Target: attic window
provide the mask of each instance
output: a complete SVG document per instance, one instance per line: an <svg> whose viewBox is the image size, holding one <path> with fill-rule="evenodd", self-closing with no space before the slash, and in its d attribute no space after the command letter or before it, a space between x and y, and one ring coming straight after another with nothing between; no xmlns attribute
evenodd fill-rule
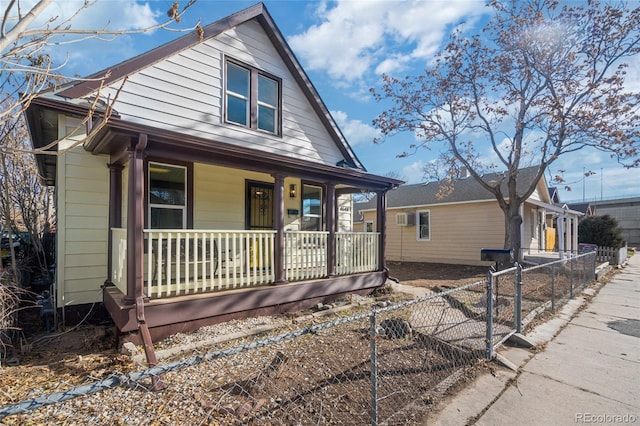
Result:
<svg viewBox="0 0 640 426"><path fill-rule="evenodd" d="M226 114L225 121L234 124L249 128L274 134L280 134L281 106L281 81L255 68L233 62L226 61L226 79L225 90Z"/></svg>

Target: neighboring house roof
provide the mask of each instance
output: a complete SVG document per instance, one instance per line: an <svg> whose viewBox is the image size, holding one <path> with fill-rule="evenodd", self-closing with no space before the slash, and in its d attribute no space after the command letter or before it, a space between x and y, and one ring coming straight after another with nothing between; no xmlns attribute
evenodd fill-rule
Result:
<svg viewBox="0 0 640 426"><path fill-rule="evenodd" d="M589 203L573 203L565 205L571 210L578 211L586 215L590 215L592 213L591 204Z"/></svg>
<svg viewBox="0 0 640 426"><path fill-rule="evenodd" d="M102 82L105 86L114 85L125 77L155 64L172 55L195 46L226 31L254 19L263 29L288 69L344 158L337 162L336 166L350 168L365 172L365 168L349 145L321 98L263 4L259 3L204 27L203 41L196 30L159 47L89 76L85 79L45 93L35 99L27 112L33 143L36 148L41 148L56 140L58 136L57 128L45 128L39 118L44 113L61 111L82 116L89 111L90 103L87 97L96 91ZM39 156L39 165L46 175L55 173L55 159L50 156ZM114 125L119 124L119 116L116 111L112 118ZM84 146L88 148L94 146L89 143Z"/></svg>
<svg viewBox="0 0 640 426"><path fill-rule="evenodd" d="M439 198L438 196L441 186L440 182L433 182L407 185L403 185L396 189L387 192L387 208L392 208L466 202L495 200L495 195L483 188L473 177L457 178L452 182L453 190L449 195ZM520 169L518 175L518 193L522 194L528 189L535 178L538 170L537 166ZM374 209L376 205L375 196L372 200L362 203L358 203L354 206L354 210L365 210ZM501 173L492 173L482 176L487 181L496 181L505 175Z"/></svg>
<svg viewBox="0 0 640 426"><path fill-rule="evenodd" d="M556 187L549 187L547 188L550 196L551 203L556 204L556 203L560 203L560 200L559 193Z"/></svg>

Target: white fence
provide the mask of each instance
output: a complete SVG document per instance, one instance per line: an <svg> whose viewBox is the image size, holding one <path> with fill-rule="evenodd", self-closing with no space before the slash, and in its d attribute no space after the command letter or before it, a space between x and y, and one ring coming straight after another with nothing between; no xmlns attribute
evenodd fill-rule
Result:
<svg viewBox="0 0 640 426"><path fill-rule="evenodd" d="M378 266L378 255L379 233L344 232L336 234L336 273L340 275L363 272L372 271L376 270Z"/></svg>
<svg viewBox="0 0 640 426"><path fill-rule="evenodd" d="M275 231L176 230L144 230L144 272L145 294L152 298L160 298L222 290L253 287L270 284L275 281ZM286 281L298 281L326 277L328 273L328 232L314 232L293 231L285 233L284 261ZM336 274L344 275L378 270L378 254L379 233L346 232L336 234ZM123 293L127 293L127 241L125 229L112 229L112 281Z"/></svg>
<svg viewBox="0 0 640 426"><path fill-rule="evenodd" d="M607 262L611 265L615 266L623 264L627 259L627 245L621 248L601 247L597 247L597 261L601 263Z"/></svg>

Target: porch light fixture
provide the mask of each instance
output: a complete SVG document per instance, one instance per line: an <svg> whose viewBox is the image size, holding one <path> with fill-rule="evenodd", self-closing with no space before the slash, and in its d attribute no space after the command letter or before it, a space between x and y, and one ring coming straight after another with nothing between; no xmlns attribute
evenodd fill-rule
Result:
<svg viewBox="0 0 640 426"><path fill-rule="evenodd" d="M296 184L290 184L289 191L289 197L292 198L296 198L297 189Z"/></svg>

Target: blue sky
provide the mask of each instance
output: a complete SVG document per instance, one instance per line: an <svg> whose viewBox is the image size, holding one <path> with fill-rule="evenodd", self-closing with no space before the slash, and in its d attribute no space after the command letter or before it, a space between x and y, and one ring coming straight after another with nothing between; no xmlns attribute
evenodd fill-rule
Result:
<svg viewBox="0 0 640 426"><path fill-rule="evenodd" d="M422 166L438 156L439 147L404 158L395 158L415 141L410 134L397 135L379 146L371 142L377 133L370 123L385 107L372 99L368 89L378 86L383 72L399 77L420 72L442 45L450 31L458 26L471 30L484 22L487 11L482 0L425 0L405 2L394 0L303 1L287 0L267 1L265 5L289 43L358 156L370 172L383 175L393 171L412 184L423 181ZM557 160L551 167L550 173L557 174L563 169L565 180L573 185L570 192L561 188L561 199L565 201L600 198L640 196L640 169L625 169L609 158L608 154L590 150L583 150ZM108 41L91 41L63 46L57 53L59 60L66 61L66 74L86 75L148 50L181 35L174 32L156 31L150 34L124 36ZM172 1L101 0L72 21L72 27L99 28L107 25L113 29L133 29L164 20ZM189 28L199 21L205 25L256 3L252 1L198 0L174 28ZM69 16L79 3L71 0L56 1L42 17ZM640 92L640 58L635 58L628 74L628 88ZM583 179L583 171L590 171L596 173Z"/></svg>

